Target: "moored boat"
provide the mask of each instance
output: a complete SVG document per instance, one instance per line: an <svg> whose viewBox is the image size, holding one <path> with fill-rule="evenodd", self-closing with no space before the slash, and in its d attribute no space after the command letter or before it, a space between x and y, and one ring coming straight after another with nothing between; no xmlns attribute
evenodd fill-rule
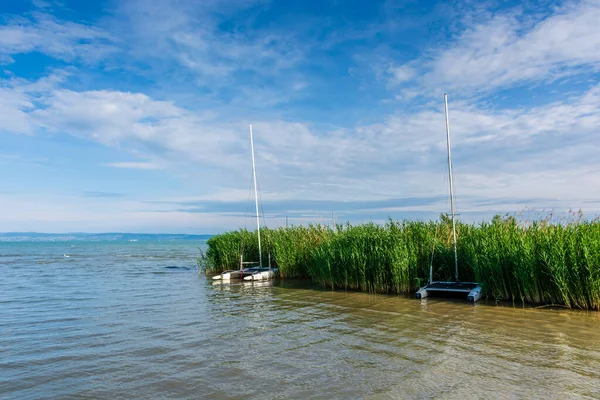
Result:
<svg viewBox="0 0 600 400"><path fill-rule="evenodd" d="M257 226L258 246L259 259L258 266L247 268L243 265L252 264L256 265L256 262L243 262L243 255L240 256L240 270L227 270L218 275L213 276L213 280L224 280L224 281L236 279L253 280L263 280L272 278L276 276L278 272L278 268L271 268L270 257L269 258L269 267L264 269L262 262L262 254L260 230L260 223L258 201L258 189L257 185L253 138L252 125L249 125L251 148L253 177L255 201L256 221Z"/></svg>
<svg viewBox="0 0 600 400"><path fill-rule="evenodd" d="M447 153L449 177L452 227L454 251L455 271L454 281L433 281L433 266L430 264L429 284L422 287L414 294L417 299L422 299L434 294L451 295L466 295L467 301L474 303L480 299L482 295L482 290L480 286L477 282L462 282L459 280L458 267L458 260L457 243L455 219L453 180L449 122L447 94L444 94L445 114L447 141Z"/></svg>

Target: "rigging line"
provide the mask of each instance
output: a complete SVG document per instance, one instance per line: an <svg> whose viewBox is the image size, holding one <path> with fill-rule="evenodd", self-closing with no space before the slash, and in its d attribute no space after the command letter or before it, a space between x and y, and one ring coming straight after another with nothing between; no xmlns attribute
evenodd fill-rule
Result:
<svg viewBox="0 0 600 400"><path fill-rule="evenodd" d="M263 225L266 230L265 232L267 232L268 228L266 223L266 219L263 206L262 197L260 189L260 185L258 182L258 178L257 181L258 191L259 205L262 215ZM268 240L264 242L266 243L265 244L270 247L270 243Z"/></svg>
<svg viewBox="0 0 600 400"><path fill-rule="evenodd" d="M258 181L258 176L256 176L257 191L259 208L260 208L260 212L262 213L263 224L264 222L266 228L266 220L264 216L264 211L263 206L262 197L259 180Z"/></svg>
<svg viewBox="0 0 600 400"><path fill-rule="evenodd" d="M442 177L443 183L443 191L446 192L447 187L449 191L449 185L448 178L451 172L452 173L453 187L453 193L455 209L455 216L460 216L460 213L457 213L456 210L457 198L460 198L460 196L457 196L457 188L455 176L454 171L455 173L455 157L452 157L451 161L452 171L450 172L448 163L445 163L445 176ZM451 202L450 198L447 192L445 196L446 198L446 210L451 209Z"/></svg>
<svg viewBox="0 0 600 400"><path fill-rule="evenodd" d="M257 183L258 187L259 206L261 212L264 225L266 228L266 219L263 206L262 197L260 189L260 184Z"/></svg>
<svg viewBox="0 0 600 400"><path fill-rule="evenodd" d="M249 217L250 219L250 210L252 199L253 179L252 175L251 174L249 181L249 185L248 196L246 204L245 217L245 223L244 227L247 228L247 221Z"/></svg>
<svg viewBox="0 0 600 400"><path fill-rule="evenodd" d="M271 242L271 236L268 229L263 204L262 197L260 189L260 184L258 184L258 190L259 204L262 215L263 223L264 229L265 227L265 232L266 238L268 238L265 242L266 248L269 255L269 268L271 268L271 259L270 257L272 249L273 251L273 246Z"/></svg>
<svg viewBox="0 0 600 400"><path fill-rule="evenodd" d="M448 99L447 93L444 93L445 116L445 120L447 143L447 154L449 174L450 196L451 203L452 223L453 245L454 249L455 273L454 281L459 281L458 264L457 237L456 233L455 210L454 204L453 165L451 155L450 125L449 122Z"/></svg>
<svg viewBox="0 0 600 400"><path fill-rule="evenodd" d="M443 183L442 187L443 187L444 196L445 200L445 213L448 214L448 209L449 211L451 207L450 204L450 197L448 196L447 189L447 187L449 192L448 177L449 173L449 168L447 164L446 164L444 177L442 177Z"/></svg>
<svg viewBox="0 0 600 400"><path fill-rule="evenodd" d="M454 202L455 208L455 216L459 215L456 211L457 198L457 194L456 189L457 188L456 181L454 177L455 167L454 156L451 161L452 169L453 191ZM444 190L446 186L446 184L448 184L447 179L450 174L449 166L447 164L446 166L446 178L444 184ZM447 201L447 205L450 203L450 199L448 196ZM449 205L448 208L452 208Z"/></svg>
<svg viewBox="0 0 600 400"><path fill-rule="evenodd" d="M444 193L444 198L445 210L447 210L450 208L450 198L447 196L446 189L448 187L448 183L449 167L447 163L443 163L445 164L445 169L443 173L439 172L438 178L441 182L440 187L441 185L441 192ZM438 224L435 230L433 239L432 250L431 254L430 265L433 263L434 255L437 242L440 235L441 228L440 230L441 225ZM443 214L449 215L447 211Z"/></svg>
<svg viewBox="0 0 600 400"><path fill-rule="evenodd" d="M245 215L244 226L242 233L241 253L239 254L243 254L244 249L245 245L245 233L247 229L247 221L249 217L249 212L251 197L253 181L252 176L250 177L249 190L248 199L246 203L246 209L244 215Z"/></svg>

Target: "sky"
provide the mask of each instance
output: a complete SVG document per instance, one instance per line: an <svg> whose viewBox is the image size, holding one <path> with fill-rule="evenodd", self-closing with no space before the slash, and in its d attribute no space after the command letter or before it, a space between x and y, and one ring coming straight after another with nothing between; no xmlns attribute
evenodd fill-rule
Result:
<svg viewBox="0 0 600 400"><path fill-rule="evenodd" d="M251 161L248 123L252 122L262 209L268 226L332 221L379 222L388 219L434 219L450 210L443 94L448 92L457 217L473 223L500 214L530 215L581 209L588 217L600 214L600 1L423 1L115 0L2 0L0 8L0 231L75 232L211 233L252 225Z"/></svg>

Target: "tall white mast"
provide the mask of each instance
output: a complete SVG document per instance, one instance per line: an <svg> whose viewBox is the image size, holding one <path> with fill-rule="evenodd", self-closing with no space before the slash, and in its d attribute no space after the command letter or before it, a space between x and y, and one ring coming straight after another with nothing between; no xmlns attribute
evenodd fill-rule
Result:
<svg viewBox="0 0 600 400"><path fill-rule="evenodd" d="M449 122L448 107L447 94L444 94L445 108L446 129L447 137L447 143L448 161L449 173L450 195L451 203L452 223L453 235L454 247L455 269L455 280L458 281L458 269L457 246L457 241L455 225L454 195L453 192L453 177L451 155L450 132Z"/></svg>
<svg viewBox="0 0 600 400"><path fill-rule="evenodd" d="M261 250L260 227L259 219L258 198L257 188L256 171L255 165L254 146L253 141L252 124L249 125L250 133L251 146L253 175L255 198L256 213L256 217L258 240L259 261L259 265L262 269L262 254Z"/></svg>

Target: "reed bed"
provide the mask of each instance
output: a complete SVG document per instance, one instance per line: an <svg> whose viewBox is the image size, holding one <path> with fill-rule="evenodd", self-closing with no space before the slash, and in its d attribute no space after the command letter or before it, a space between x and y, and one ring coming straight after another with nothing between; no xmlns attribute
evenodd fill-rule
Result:
<svg viewBox="0 0 600 400"><path fill-rule="evenodd" d="M272 265L278 267L282 278L308 278L325 287L381 293L410 294L429 280L429 265L433 265L433 280L451 280L454 276L454 258L450 220L445 215L438 222L389 221L385 224L338 225L334 227L314 225L274 229L261 229L263 260L265 266L270 253ZM551 223L547 220L523 223L512 217L502 218L496 216L492 221L475 225L457 223L459 276L462 281L475 280L481 284L485 298L499 300L516 301L540 305L553 304L575 308L600 310L600 222L579 219L567 222ZM256 231L239 230L218 235L208 240L208 249L203 261L203 267L207 273L218 273L226 269L239 268L239 258L242 247L246 261L258 261L258 253Z"/></svg>

